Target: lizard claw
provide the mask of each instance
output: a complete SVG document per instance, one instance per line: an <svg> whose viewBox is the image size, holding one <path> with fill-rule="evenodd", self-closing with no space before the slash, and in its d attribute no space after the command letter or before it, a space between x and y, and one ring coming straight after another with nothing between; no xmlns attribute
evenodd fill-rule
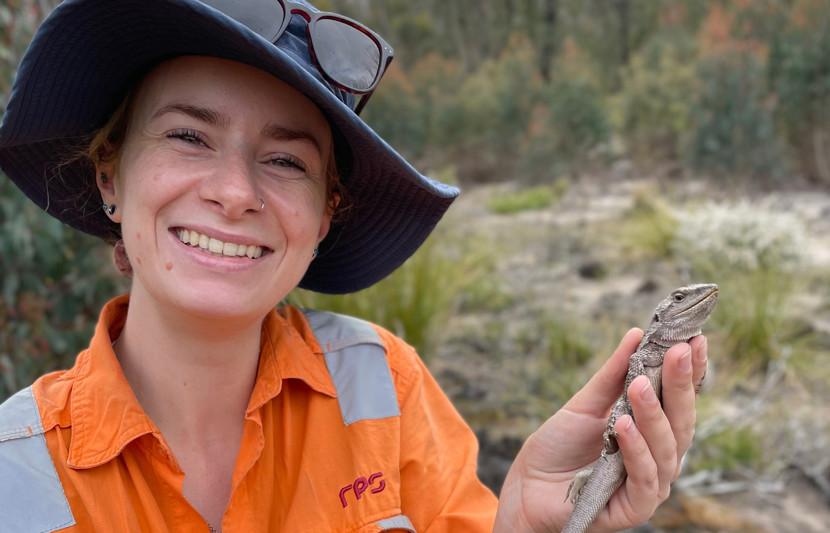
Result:
<svg viewBox="0 0 830 533"><path fill-rule="evenodd" d="M574 479L571 483L566 494L566 502L569 498L571 502L574 506L575 505L583 488L593 472L593 468L585 468L577 473Z"/></svg>

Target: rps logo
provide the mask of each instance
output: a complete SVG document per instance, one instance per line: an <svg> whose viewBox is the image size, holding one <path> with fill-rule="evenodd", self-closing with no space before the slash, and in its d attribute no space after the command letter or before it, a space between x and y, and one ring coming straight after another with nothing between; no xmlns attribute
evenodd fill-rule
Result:
<svg viewBox="0 0 830 533"><path fill-rule="evenodd" d="M340 500L343 508L348 506L347 496L350 491L354 493L354 498L359 501L367 490L372 494L381 493L386 486L385 480L382 479L382 472L378 472L366 477L361 477L355 480L353 483L342 488L339 493Z"/></svg>

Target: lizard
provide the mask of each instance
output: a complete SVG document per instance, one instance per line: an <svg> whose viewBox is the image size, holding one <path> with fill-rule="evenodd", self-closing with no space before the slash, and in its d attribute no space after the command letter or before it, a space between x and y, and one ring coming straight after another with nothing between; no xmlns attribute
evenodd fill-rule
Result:
<svg viewBox="0 0 830 533"><path fill-rule="evenodd" d="M625 414L633 415L627 392L629 386L636 377L646 374L658 397L662 402L662 367L665 354L670 347L680 342L688 342L692 337L701 334L701 328L715 307L718 296L718 287L714 284L696 284L676 289L658 305L638 347L630 357L623 393L613 405L603 436L604 446L601 456L595 465L578 472L568 491L567 495L574 507L567 523L561 533L584 533L626 478L622 454L616 441L615 422Z"/></svg>

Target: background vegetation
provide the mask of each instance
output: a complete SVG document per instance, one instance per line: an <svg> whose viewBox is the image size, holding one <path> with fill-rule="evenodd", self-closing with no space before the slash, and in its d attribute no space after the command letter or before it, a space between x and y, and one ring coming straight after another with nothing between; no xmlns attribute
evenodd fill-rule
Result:
<svg viewBox="0 0 830 533"><path fill-rule="evenodd" d="M631 306L648 311L662 295L654 292L691 279L717 281L726 295L712 320L710 342L723 362L722 389L710 403L703 399L701 445L689 458L696 471L742 477L748 471L781 474L800 462L778 450L811 452L792 427L757 427L723 413L724 397L739 415L756 404L739 398L768 398L767 384L774 378L804 391L826 390L828 377L817 362L830 344L814 324L829 313L826 274L811 269L809 228L779 203L759 201L761 194L804 189L823 191L830 183L830 3L820 0L452 0L319 0L318 8L342 12L375 28L395 47L395 59L363 117L424 173L462 186L473 204L461 219L451 218L403 268L370 290L340 298L295 291L288 302L344 312L375 320L414 344L482 439L483 461L509 460L526 434L580 387L632 321ZM0 401L48 370L70 366L76 353L85 347L102 304L127 286L110 265L110 251L95 239L79 235L39 212L6 178L0 181ZM5 107L17 65L35 28L57 0L1 0L0 5L0 114ZM657 184L631 194L631 203L609 216L585 199L592 183L602 192L634 176L654 176ZM592 309L577 304L588 286L619 288L627 276L638 279L623 303L606 294ZM830 487L826 469L808 474L817 486ZM482 475L498 488L500 462ZM685 192L684 184L703 179L706 191ZM798 417L786 409L780 418L793 425ZM824 425L807 433L830 437ZM813 302L813 317L804 315L805 303ZM593 220L579 210L599 212Z"/></svg>

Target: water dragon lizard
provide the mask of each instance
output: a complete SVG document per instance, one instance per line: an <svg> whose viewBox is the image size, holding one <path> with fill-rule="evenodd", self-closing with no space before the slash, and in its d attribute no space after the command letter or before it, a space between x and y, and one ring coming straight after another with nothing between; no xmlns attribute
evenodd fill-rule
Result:
<svg viewBox="0 0 830 533"><path fill-rule="evenodd" d="M718 286L713 284L697 284L676 289L658 305L647 329L636 351L631 355L623 393L613 406L603 437L605 445L600 458L594 466L580 471L568 491L568 496L574 505L571 516L561 533L584 533L626 478L626 472L614 429L615 422L625 414L633 415L626 391L633 380L642 374L647 376L659 399L662 391L662 366L665 353L674 344L687 341L701 333L701 328L714 308L718 298Z"/></svg>

